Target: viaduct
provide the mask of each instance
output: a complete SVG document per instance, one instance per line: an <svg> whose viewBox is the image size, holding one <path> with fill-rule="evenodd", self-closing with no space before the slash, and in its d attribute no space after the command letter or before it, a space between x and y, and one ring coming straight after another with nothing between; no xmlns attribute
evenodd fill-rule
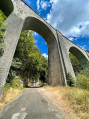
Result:
<svg viewBox="0 0 89 119"><path fill-rule="evenodd" d="M65 37L57 30L54 28L49 24L42 18L31 8L22 0L0 0L0 8L4 13L7 17L6 21L4 22L8 25L7 26L5 34L6 38L5 39L5 46L3 55L0 58L0 95L1 95L7 78L11 64L18 41L21 31L26 30L32 30L40 34L45 40L48 46L48 74L49 84L53 85L53 86L61 84L67 86L67 77L66 77L68 73L71 73L72 77L76 80L75 74L69 57L69 52L76 56L80 63L83 69L87 68L87 61L89 61L89 53L84 50L78 46L76 45Z"/></svg>

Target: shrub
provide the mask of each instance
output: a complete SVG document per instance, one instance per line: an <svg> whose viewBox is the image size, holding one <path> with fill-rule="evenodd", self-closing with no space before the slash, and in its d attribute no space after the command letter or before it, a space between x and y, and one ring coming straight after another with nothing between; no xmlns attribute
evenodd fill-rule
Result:
<svg viewBox="0 0 89 119"><path fill-rule="evenodd" d="M6 83L5 86L4 91L8 91L6 90L10 89L11 85L10 83Z"/></svg>
<svg viewBox="0 0 89 119"><path fill-rule="evenodd" d="M89 78L81 74L78 74L77 79L77 87L84 89L88 89L89 91Z"/></svg>
<svg viewBox="0 0 89 119"><path fill-rule="evenodd" d="M11 69L8 75L7 82L7 83L11 83L15 78L16 74L16 72L12 70Z"/></svg>
<svg viewBox="0 0 89 119"><path fill-rule="evenodd" d="M84 69L86 70L82 70L80 73L80 74L85 76L88 77L89 77L89 69Z"/></svg>
<svg viewBox="0 0 89 119"><path fill-rule="evenodd" d="M11 86L13 88L21 88L22 81L19 79L14 79L13 81L12 79Z"/></svg>
<svg viewBox="0 0 89 119"><path fill-rule="evenodd" d="M76 84L76 82L72 76L71 73L67 73L67 84L70 86L75 86Z"/></svg>

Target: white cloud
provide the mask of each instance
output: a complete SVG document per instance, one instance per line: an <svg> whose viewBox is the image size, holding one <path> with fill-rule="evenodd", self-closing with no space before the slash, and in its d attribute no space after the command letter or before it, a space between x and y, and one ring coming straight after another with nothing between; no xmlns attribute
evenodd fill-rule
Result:
<svg viewBox="0 0 89 119"><path fill-rule="evenodd" d="M72 37L67 38L72 41L75 39Z"/></svg>
<svg viewBox="0 0 89 119"><path fill-rule="evenodd" d="M44 11L47 7L47 2L41 1L41 6L43 10L44 8Z"/></svg>
<svg viewBox="0 0 89 119"><path fill-rule="evenodd" d="M43 0L37 0L37 8L39 12L41 9L46 10L48 6L49 8L51 4L51 3L47 1Z"/></svg>
<svg viewBox="0 0 89 119"><path fill-rule="evenodd" d="M41 4L41 8L45 10L48 8L46 7L50 7L50 2L49 2L42 0L40 6Z"/></svg>
<svg viewBox="0 0 89 119"><path fill-rule="evenodd" d="M82 46L79 46L83 49L86 50L86 45Z"/></svg>
<svg viewBox="0 0 89 119"><path fill-rule="evenodd" d="M67 38L71 41L77 40L78 39L77 35L76 37L71 36Z"/></svg>
<svg viewBox="0 0 89 119"><path fill-rule="evenodd" d="M89 37L89 0L50 0L50 2L52 5L52 7L49 14L47 16L47 21L57 29L61 32L68 37L69 36L73 36L77 37L75 36L79 37L81 34L81 36L88 35Z"/></svg>
<svg viewBox="0 0 89 119"><path fill-rule="evenodd" d="M40 4L40 0L37 0L37 9L39 12Z"/></svg>
<svg viewBox="0 0 89 119"><path fill-rule="evenodd" d="M34 36L38 36L38 33L34 32L33 33Z"/></svg>
<svg viewBox="0 0 89 119"><path fill-rule="evenodd" d="M42 56L43 56L47 59L48 59L48 55L45 53L43 53Z"/></svg>

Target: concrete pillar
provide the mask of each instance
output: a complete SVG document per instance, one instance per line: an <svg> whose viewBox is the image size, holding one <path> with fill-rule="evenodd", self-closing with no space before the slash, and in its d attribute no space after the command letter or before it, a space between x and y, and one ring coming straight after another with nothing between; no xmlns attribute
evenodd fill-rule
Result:
<svg viewBox="0 0 89 119"><path fill-rule="evenodd" d="M75 74L70 60L69 55L65 46L65 42L64 44L62 33L61 35L58 31L58 35L61 49L63 59L64 69L65 67L66 77L69 72L76 81L76 79Z"/></svg>
<svg viewBox="0 0 89 119"><path fill-rule="evenodd" d="M63 73L61 62L61 58L60 60L61 57L60 54L61 56L60 51L57 51L61 49L58 49L58 45L57 40L54 40L54 42L51 42L48 48L48 55L49 53L48 58L48 74L49 84L54 86L57 85L65 85Z"/></svg>
<svg viewBox="0 0 89 119"><path fill-rule="evenodd" d="M2 93L3 89L6 82L6 81L9 71L12 61L13 57L17 44L19 38L23 25L24 21L15 14L13 12L7 19L5 22L7 25L6 31L5 34L6 37L5 42L5 46L3 56L0 57L0 96Z"/></svg>

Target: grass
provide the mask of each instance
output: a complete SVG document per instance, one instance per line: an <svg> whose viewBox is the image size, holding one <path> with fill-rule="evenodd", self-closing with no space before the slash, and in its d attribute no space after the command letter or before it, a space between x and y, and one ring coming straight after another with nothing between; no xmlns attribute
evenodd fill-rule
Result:
<svg viewBox="0 0 89 119"><path fill-rule="evenodd" d="M5 86L3 94L0 100L0 111L1 111L4 105L10 102L14 99L21 93L22 93L24 89L21 85L20 87L21 82L18 78L14 80L13 81L10 85L8 82Z"/></svg>
<svg viewBox="0 0 89 119"><path fill-rule="evenodd" d="M71 87L61 87L63 86L51 87L47 86L44 88L48 91L51 91L53 94L57 96L57 98L62 104L66 110L72 113L78 115L76 116L80 118L78 119L89 119L89 91L87 90L77 88Z"/></svg>

